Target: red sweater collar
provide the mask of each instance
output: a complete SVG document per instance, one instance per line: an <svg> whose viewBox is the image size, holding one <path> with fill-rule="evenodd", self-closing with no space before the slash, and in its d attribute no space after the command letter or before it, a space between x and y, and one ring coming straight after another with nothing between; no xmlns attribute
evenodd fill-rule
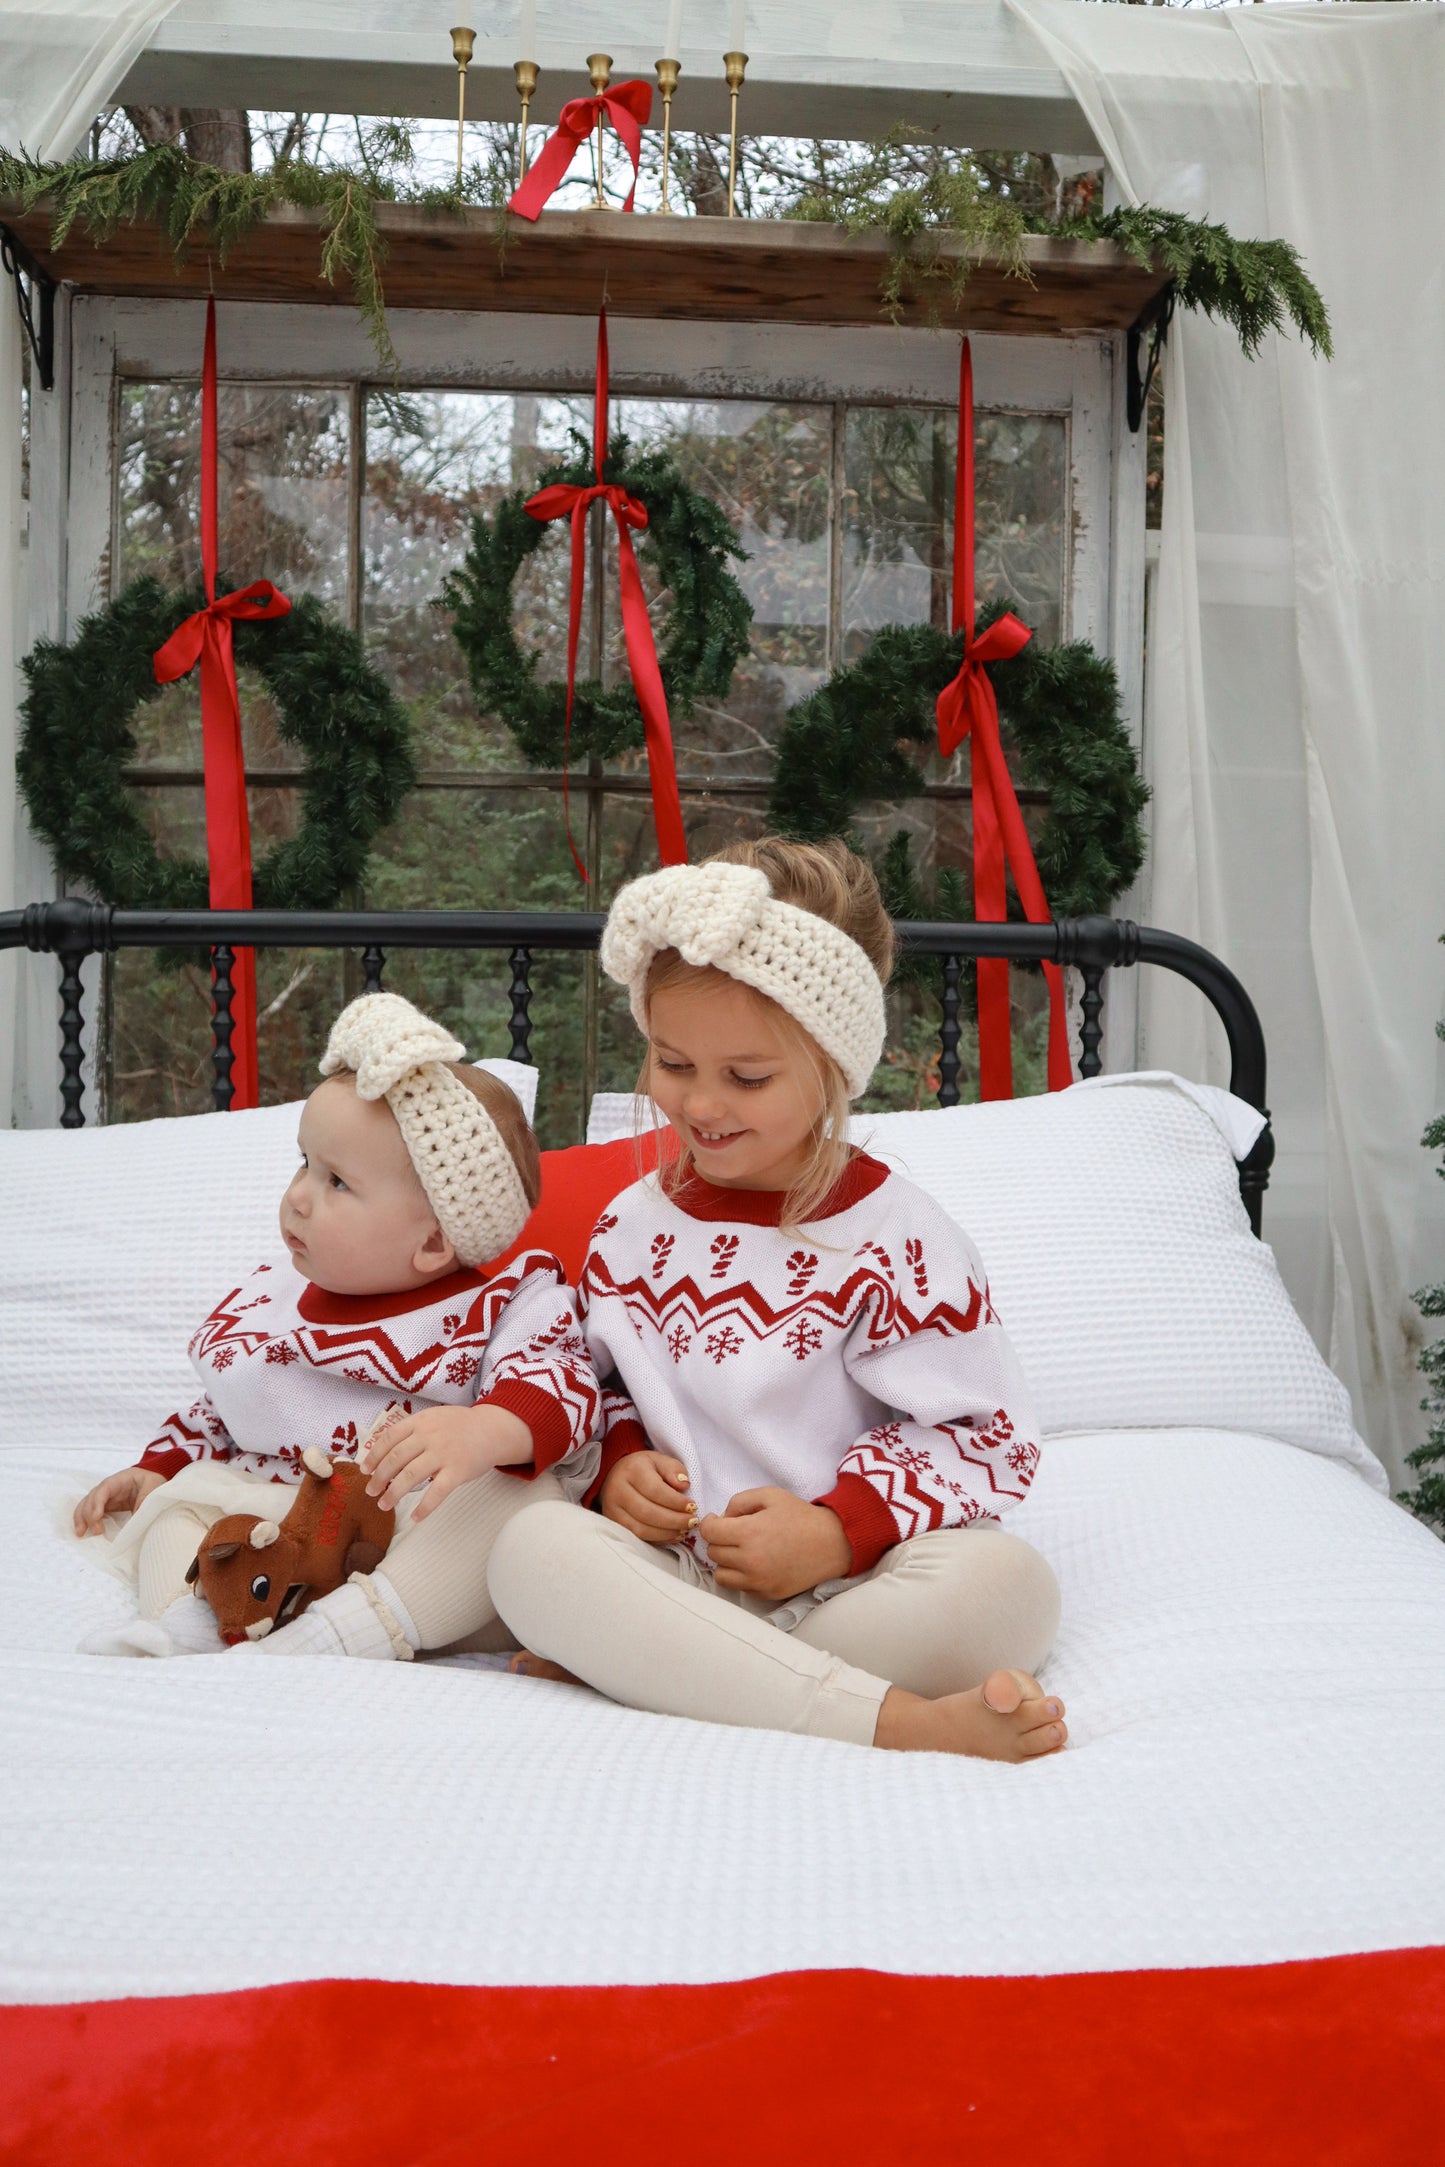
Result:
<svg viewBox="0 0 1445 2167"><path fill-rule="evenodd" d="M403 1315L451 1300L466 1302L487 1284L487 1274L466 1267L408 1292L344 1295L330 1292L308 1281L296 1303L300 1315L307 1323L346 1326L358 1325Z"/></svg>
<svg viewBox="0 0 1445 2167"><path fill-rule="evenodd" d="M693 1219L777 1227L781 1224L785 1192L723 1187L712 1183L694 1170L671 1195L671 1202ZM855 1151L834 1189L810 1215L808 1223L838 1215L876 1191L889 1178L889 1168L864 1153Z"/></svg>

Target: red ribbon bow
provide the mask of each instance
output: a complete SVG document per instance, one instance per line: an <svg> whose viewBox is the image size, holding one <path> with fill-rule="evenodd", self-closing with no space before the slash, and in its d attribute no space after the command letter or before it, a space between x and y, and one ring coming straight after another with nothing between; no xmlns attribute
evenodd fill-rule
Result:
<svg viewBox="0 0 1445 2167"><path fill-rule="evenodd" d="M563 106L557 127L511 197L507 208L528 220L536 220L549 199L564 180L576 154L605 112L632 162L633 182L622 209L632 212L641 151L641 130L651 117L652 87L642 79L633 79L610 88L597 96L572 100Z"/></svg>
<svg viewBox="0 0 1445 2167"><path fill-rule="evenodd" d="M599 315L594 408L594 469L598 479L591 485L554 484L538 492L525 505L529 515L543 522L568 515L571 528L571 578L569 608L567 694L563 763L564 815L574 862L584 882L589 879L571 836L567 765L586 565L587 509L596 500L604 501L613 514L618 534L622 621L629 669L643 719L659 854L662 865L686 864L687 858L668 710L647 605L630 531L647 527L646 506L616 485L605 485L601 479L607 439L608 393L608 347L605 307Z"/></svg>
<svg viewBox="0 0 1445 2167"><path fill-rule="evenodd" d="M202 385L201 538L206 607L185 620L152 658L156 682L165 685L187 675L199 660L210 906L216 910L252 908L252 868L239 701L233 651L233 622L280 617L292 607L268 579L217 598L217 450L215 312L213 299L208 304ZM258 1104L257 1037L254 949L236 948L233 967L232 1108L249 1108Z"/></svg>
<svg viewBox="0 0 1445 2167"><path fill-rule="evenodd" d="M969 341L964 339L961 358L954 538L953 626L965 633L964 659L956 677L939 695L936 706L940 752L947 758L969 736L972 793L975 918L981 923L1007 920L1006 871L1010 870L1028 922L1047 923L1051 918L1000 739L997 698L985 664L1017 655L1033 633L1008 611L975 637L975 502L972 371ZM976 964L981 1098L1012 1097L1011 1025L1007 959L981 957ZM1047 1076L1050 1091L1067 1088L1072 1081L1060 968L1046 961L1043 967L1049 990L1050 1012Z"/></svg>

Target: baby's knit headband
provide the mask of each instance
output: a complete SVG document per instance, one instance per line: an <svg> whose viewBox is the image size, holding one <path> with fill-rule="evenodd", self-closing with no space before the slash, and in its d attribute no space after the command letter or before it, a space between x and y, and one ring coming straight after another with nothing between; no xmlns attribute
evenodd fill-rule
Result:
<svg viewBox="0 0 1445 2167"><path fill-rule="evenodd" d="M828 919L774 898L766 875L759 868L714 862L692 867L671 867L628 883L615 897L602 938L601 962L609 976L628 988L634 1020L647 1033L646 981L654 956L669 947L695 967L711 966L762 993L793 1017L842 1071L850 1099L862 1095L882 1053L886 1025L882 982L863 948Z"/></svg>
<svg viewBox="0 0 1445 2167"><path fill-rule="evenodd" d="M323 1076L352 1071L358 1096L371 1101L384 1096L395 1117L413 1165L441 1229L464 1266L473 1267L504 1252L517 1237L531 1212L519 1171L494 1121L479 1100L444 1063L464 1059L464 1046L399 995L384 992L364 995L349 1004L333 1027L320 1068Z"/></svg>

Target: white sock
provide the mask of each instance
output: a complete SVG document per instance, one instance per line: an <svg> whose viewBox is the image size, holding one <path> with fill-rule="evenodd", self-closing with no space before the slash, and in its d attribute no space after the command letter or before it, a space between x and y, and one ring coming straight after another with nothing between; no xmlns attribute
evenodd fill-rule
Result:
<svg viewBox="0 0 1445 2167"><path fill-rule="evenodd" d="M353 1576L357 1583L367 1587L374 1604L379 1603L399 1627L411 1651L415 1653L421 1650L421 1636L409 1611L390 1581L382 1571L378 1570L367 1576Z"/></svg>
<svg viewBox="0 0 1445 2167"><path fill-rule="evenodd" d="M137 1618L120 1627L107 1629L88 1636L77 1651L95 1655L161 1658L224 1652L224 1645L210 1605L189 1592L174 1601L158 1619Z"/></svg>
<svg viewBox="0 0 1445 2167"><path fill-rule="evenodd" d="M378 1660L410 1660L414 1651L406 1632L367 1576L355 1575L350 1582L317 1601L287 1625L247 1645L248 1651L281 1656L341 1656Z"/></svg>
<svg viewBox="0 0 1445 2167"><path fill-rule="evenodd" d="M167 1631L177 1654L205 1654L223 1652L225 1647L216 1618L208 1602L188 1591L168 1606L158 1622Z"/></svg>

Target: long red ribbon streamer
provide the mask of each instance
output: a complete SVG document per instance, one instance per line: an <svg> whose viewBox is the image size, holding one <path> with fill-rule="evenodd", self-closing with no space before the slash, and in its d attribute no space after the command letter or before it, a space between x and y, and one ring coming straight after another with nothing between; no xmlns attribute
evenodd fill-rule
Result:
<svg viewBox="0 0 1445 2167"><path fill-rule="evenodd" d="M291 603L265 579L217 599L217 394L214 299L208 302L202 385L201 539L206 608L186 619L152 658L156 681L164 685L187 675L199 660L210 906L216 910L252 908L252 867L239 701L233 651L233 621L279 617L290 611ZM233 972L232 1108L250 1108L258 1103L257 1024L254 949L236 948Z"/></svg>
<svg viewBox="0 0 1445 2167"><path fill-rule="evenodd" d="M588 507L597 499L605 502L614 515L618 533L622 620L629 669L643 719L659 854L662 865L686 864L687 858L669 715L645 596L629 530L646 528L648 516L645 506L616 485L605 485L601 479L607 444L609 373L606 308L599 313L594 408L594 485L555 484L536 493L524 508L542 522L566 516L570 518L571 544L566 721L563 760L564 817L574 862L585 883L589 878L572 839L568 793L568 761L586 561Z"/></svg>
<svg viewBox="0 0 1445 2167"><path fill-rule="evenodd" d="M972 367L969 341L964 338L961 357L954 537L953 627L965 633L964 659L957 675L938 697L936 708L940 751L946 758L969 736L973 816L975 917L981 923L1007 920L1007 873L1010 869L1028 921L1047 924L1051 917L1000 740L997 698L985 665L1017 654L1033 634L1012 612L1006 612L975 637L975 493ZM977 961L980 1091L985 1100L1012 1097L1011 1024L1007 959L990 958ZM1044 963L1050 1006L1047 1076L1050 1091L1067 1088L1072 1081L1061 972L1057 964Z"/></svg>
<svg viewBox="0 0 1445 2167"><path fill-rule="evenodd" d="M635 79L617 85L594 97L574 99L563 106L558 125L508 202L508 209L533 222L566 177L578 149L586 142L601 115L606 114L630 158L634 180L622 209L632 212L641 151L641 130L651 116L652 88L645 80Z"/></svg>

